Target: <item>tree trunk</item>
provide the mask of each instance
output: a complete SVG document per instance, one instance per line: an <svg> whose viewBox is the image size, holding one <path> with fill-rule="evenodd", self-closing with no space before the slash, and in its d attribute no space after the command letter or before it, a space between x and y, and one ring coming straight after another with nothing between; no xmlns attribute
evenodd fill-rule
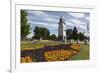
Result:
<svg viewBox="0 0 100 73"><path fill-rule="evenodd" d="M77 44L79 44L79 40L77 40Z"/></svg>

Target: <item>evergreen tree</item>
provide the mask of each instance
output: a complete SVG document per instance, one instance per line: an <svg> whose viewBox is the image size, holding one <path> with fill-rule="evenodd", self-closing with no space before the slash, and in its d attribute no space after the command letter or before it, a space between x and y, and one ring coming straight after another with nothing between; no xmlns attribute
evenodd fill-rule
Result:
<svg viewBox="0 0 100 73"><path fill-rule="evenodd" d="M78 37L79 39L78 35L78 31L76 27L75 26L72 32L72 38L77 41L78 44Z"/></svg>

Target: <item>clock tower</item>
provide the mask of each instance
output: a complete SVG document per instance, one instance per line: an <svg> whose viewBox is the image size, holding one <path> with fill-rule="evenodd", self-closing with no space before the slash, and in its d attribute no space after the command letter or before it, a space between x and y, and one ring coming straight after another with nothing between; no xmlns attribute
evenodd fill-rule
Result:
<svg viewBox="0 0 100 73"><path fill-rule="evenodd" d="M65 26L65 21L62 16L61 16L59 20L58 27L58 36L60 36L62 41L66 41L66 32L65 28L66 24Z"/></svg>

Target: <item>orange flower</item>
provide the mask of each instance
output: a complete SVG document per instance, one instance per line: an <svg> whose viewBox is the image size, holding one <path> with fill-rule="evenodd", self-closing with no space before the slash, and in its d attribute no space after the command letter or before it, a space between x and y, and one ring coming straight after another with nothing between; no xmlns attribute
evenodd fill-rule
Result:
<svg viewBox="0 0 100 73"><path fill-rule="evenodd" d="M32 58L29 56L25 56L27 57L21 57L21 63L31 63L32 62Z"/></svg>

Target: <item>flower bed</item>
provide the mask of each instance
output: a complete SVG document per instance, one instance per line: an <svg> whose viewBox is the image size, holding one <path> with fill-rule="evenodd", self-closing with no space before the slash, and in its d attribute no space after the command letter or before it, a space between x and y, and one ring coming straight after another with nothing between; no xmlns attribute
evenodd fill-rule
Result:
<svg viewBox="0 0 100 73"><path fill-rule="evenodd" d="M21 57L21 63L31 63L32 62L32 58L29 56L25 56L27 57Z"/></svg>
<svg viewBox="0 0 100 73"><path fill-rule="evenodd" d="M75 50L79 51L80 49L80 44L72 44L70 47L74 50Z"/></svg>
<svg viewBox="0 0 100 73"><path fill-rule="evenodd" d="M51 61L64 61L69 59L73 54L70 50L66 50L62 49L61 50L57 50L44 52L44 56L47 62L48 60L48 62Z"/></svg>
<svg viewBox="0 0 100 73"><path fill-rule="evenodd" d="M78 44L68 44L66 45L65 43L64 45L60 45L50 46L44 46L43 48L31 50L22 50L21 52L21 56L22 58L20 59L24 61L20 61L23 63L27 58L24 58L28 56L29 56L31 60L26 62L32 62L30 61L35 62L43 62L58 61L63 61L68 60L74 55L78 53L80 49L80 45Z"/></svg>

